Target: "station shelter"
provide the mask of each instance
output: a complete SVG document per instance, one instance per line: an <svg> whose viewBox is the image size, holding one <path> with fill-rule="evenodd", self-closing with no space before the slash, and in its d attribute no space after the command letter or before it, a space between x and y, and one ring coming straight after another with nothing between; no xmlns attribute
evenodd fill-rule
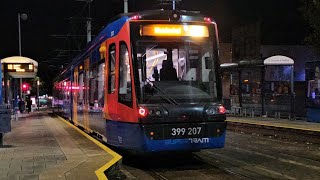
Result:
<svg viewBox="0 0 320 180"><path fill-rule="evenodd" d="M22 99L21 94L23 94L22 91L22 79L29 78L35 78L38 70L38 65L37 61L34 60L26 57L18 56L14 56L12 57L5 58L0 60L0 78L2 81L0 88L0 105L3 104L9 104L13 108L17 107L19 99Z"/></svg>
<svg viewBox="0 0 320 180"><path fill-rule="evenodd" d="M307 117L308 121L315 122L320 122L320 61L316 61L318 62L307 62L305 68L306 66L306 76L307 94L306 99L307 113Z"/></svg>
<svg viewBox="0 0 320 180"><path fill-rule="evenodd" d="M264 60L260 59L260 60L241 61L238 63L229 63L221 64L221 68L224 76L226 76L229 81L228 94L229 99L224 99L224 102L228 102L230 112L234 114L246 116L267 116L279 118L282 117L294 118L295 115L294 110L295 95L294 88L294 61L288 57L279 55L270 57Z"/></svg>

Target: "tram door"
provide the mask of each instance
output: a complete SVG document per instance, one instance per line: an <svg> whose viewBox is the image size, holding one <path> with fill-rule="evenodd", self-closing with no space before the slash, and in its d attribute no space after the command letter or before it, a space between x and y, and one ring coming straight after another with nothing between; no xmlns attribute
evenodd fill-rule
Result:
<svg viewBox="0 0 320 180"><path fill-rule="evenodd" d="M76 124L80 123L78 121L78 91L74 88L71 87L79 87L79 75L78 68L77 66L74 70L74 73L73 82L72 82L70 87L69 88L72 93L73 91L73 106L72 106L73 108L72 121Z"/></svg>
<svg viewBox="0 0 320 180"><path fill-rule="evenodd" d="M89 86L89 74L90 60L88 57L84 62L84 99L83 104L84 102L83 111L83 125L86 130L89 130L89 107L90 109L89 100L89 95L90 91Z"/></svg>
<svg viewBox="0 0 320 180"><path fill-rule="evenodd" d="M106 87L105 106L105 119L111 120L115 120L118 119L117 114L117 103L116 84L116 57L117 53L116 48L116 42L111 40L107 42L107 59L106 68L107 66L106 73Z"/></svg>
<svg viewBox="0 0 320 180"><path fill-rule="evenodd" d="M119 81L117 89L118 91L118 100L117 98L118 104L118 112L121 120L128 122L134 122L136 119L135 114L137 114L135 110L135 104L133 98L134 98L133 85L132 66L129 49L128 43L124 41L120 41L119 44L119 60L118 64L117 64L119 68L118 73L118 79Z"/></svg>

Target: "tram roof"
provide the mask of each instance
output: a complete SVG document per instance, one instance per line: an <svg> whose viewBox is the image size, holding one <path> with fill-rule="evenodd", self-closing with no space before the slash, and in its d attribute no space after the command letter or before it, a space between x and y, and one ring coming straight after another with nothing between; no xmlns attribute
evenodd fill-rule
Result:
<svg viewBox="0 0 320 180"><path fill-rule="evenodd" d="M177 11L169 10L157 9L159 10L148 10L137 12L123 13L110 19L106 26L103 29L92 41L88 43L85 50L79 55L72 59L71 63L61 72L60 76L64 77L66 72L70 74L70 69L71 71L72 66L78 66L82 61L82 60L88 56L90 52L99 48L100 44L106 40L111 37L111 32L114 31L114 37L120 31L125 22L127 22L131 17L135 16L139 16L139 20L143 21L144 20L160 20L166 21L170 20L170 14L174 12L178 13L181 17L179 21L175 22L193 22L197 21L201 22L205 22L204 19L205 16L201 14L197 11L191 11L181 10ZM211 23L216 23L213 19Z"/></svg>

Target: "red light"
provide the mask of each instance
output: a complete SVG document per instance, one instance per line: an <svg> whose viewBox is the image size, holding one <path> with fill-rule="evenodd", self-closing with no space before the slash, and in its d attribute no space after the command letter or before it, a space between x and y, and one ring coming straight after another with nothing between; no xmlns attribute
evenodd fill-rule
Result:
<svg viewBox="0 0 320 180"><path fill-rule="evenodd" d="M140 18L140 16L136 15L134 16L133 17L132 15L131 20L139 20Z"/></svg>
<svg viewBox="0 0 320 180"><path fill-rule="evenodd" d="M210 17L206 17L205 16L204 21L211 23L212 21Z"/></svg>
<svg viewBox="0 0 320 180"><path fill-rule="evenodd" d="M28 84L22 84L22 88L24 91L28 90Z"/></svg>
<svg viewBox="0 0 320 180"><path fill-rule="evenodd" d="M145 117L147 114L147 110L145 108L141 108L140 106L139 111L139 115L143 117Z"/></svg>
<svg viewBox="0 0 320 180"><path fill-rule="evenodd" d="M219 106L219 113L221 114L225 114L226 112L226 110L224 106Z"/></svg>

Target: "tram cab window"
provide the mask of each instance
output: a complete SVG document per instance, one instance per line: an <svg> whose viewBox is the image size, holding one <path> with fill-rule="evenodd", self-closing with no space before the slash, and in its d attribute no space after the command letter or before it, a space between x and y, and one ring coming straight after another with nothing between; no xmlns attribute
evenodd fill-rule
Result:
<svg viewBox="0 0 320 180"><path fill-rule="evenodd" d="M140 84L141 88L141 96L140 100L145 103L170 103L164 99L162 92L179 103L180 102L188 102L192 103L197 102L209 102L215 100L218 96L216 72L214 65L216 60L213 51L214 47L213 42L208 39L202 39L198 40L185 38L186 39L174 40L156 40L144 39L136 42L137 51L145 57L142 60L143 64L142 69L143 73L139 73L143 82Z"/></svg>
<svg viewBox="0 0 320 180"><path fill-rule="evenodd" d="M120 45L120 52L119 76L119 102L126 105L130 107L132 107L132 90L130 68L130 63L129 58L128 49L125 43L122 42Z"/></svg>

